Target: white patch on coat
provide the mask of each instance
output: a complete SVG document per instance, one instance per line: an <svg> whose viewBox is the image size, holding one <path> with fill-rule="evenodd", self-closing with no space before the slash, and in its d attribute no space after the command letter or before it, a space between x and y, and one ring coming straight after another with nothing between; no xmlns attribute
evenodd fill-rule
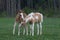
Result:
<svg viewBox="0 0 60 40"><path fill-rule="evenodd" d="M35 14L32 12L27 16L31 16Z"/></svg>
<svg viewBox="0 0 60 40"><path fill-rule="evenodd" d="M37 19L38 19L38 16L34 17Z"/></svg>
<svg viewBox="0 0 60 40"><path fill-rule="evenodd" d="M33 16L31 15L29 17L25 19L26 24L31 18L32 20Z"/></svg>
<svg viewBox="0 0 60 40"><path fill-rule="evenodd" d="M43 22L43 15L41 14L40 13L41 17L41 22Z"/></svg>
<svg viewBox="0 0 60 40"><path fill-rule="evenodd" d="M41 22L43 22L43 17L42 13L36 13L40 15L41 15Z"/></svg>

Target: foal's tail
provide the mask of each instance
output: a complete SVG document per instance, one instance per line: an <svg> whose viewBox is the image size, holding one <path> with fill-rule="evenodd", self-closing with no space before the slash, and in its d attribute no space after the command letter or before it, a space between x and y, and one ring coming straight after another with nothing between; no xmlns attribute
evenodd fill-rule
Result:
<svg viewBox="0 0 60 40"><path fill-rule="evenodd" d="M41 22L43 22L43 14L41 14Z"/></svg>

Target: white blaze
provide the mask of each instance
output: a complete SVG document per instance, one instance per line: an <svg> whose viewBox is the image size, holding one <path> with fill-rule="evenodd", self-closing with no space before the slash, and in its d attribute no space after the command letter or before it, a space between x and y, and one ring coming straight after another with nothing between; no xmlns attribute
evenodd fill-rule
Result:
<svg viewBox="0 0 60 40"><path fill-rule="evenodd" d="M21 13L22 19L24 19L23 13Z"/></svg>

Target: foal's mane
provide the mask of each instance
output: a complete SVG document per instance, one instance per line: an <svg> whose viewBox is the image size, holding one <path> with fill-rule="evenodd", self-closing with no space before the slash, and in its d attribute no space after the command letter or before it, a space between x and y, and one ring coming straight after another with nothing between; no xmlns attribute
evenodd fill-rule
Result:
<svg viewBox="0 0 60 40"><path fill-rule="evenodd" d="M24 11L22 10L17 11L20 13L24 13Z"/></svg>
<svg viewBox="0 0 60 40"><path fill-rule="evenodd" d="M22 10L16 10L16 14L20 13L24 13L24 11Z"/></svg>

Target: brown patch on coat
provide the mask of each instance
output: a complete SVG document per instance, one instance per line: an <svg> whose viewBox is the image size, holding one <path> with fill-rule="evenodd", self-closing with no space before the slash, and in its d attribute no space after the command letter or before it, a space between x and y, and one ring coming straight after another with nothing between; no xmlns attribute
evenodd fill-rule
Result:
<svg viewBox="0 0 60 40"><path fill-rule="evenodd" d="M37 13L36 13L32 16L34 17L34 21L39 22L41 21L41 15ZM37 15L38 19L35 18Z"/></svg>
<svg viewBox="0 0 60 40"><path fill-rule="evenodd" d="M36 13L32 16L34 17L30 19L32 20L29 20L32 25L33 21L34 23L38 22L38 24L41 20L41 15L37 13ZM36 19L36 15L38 18L39 19Z"/></svg>

